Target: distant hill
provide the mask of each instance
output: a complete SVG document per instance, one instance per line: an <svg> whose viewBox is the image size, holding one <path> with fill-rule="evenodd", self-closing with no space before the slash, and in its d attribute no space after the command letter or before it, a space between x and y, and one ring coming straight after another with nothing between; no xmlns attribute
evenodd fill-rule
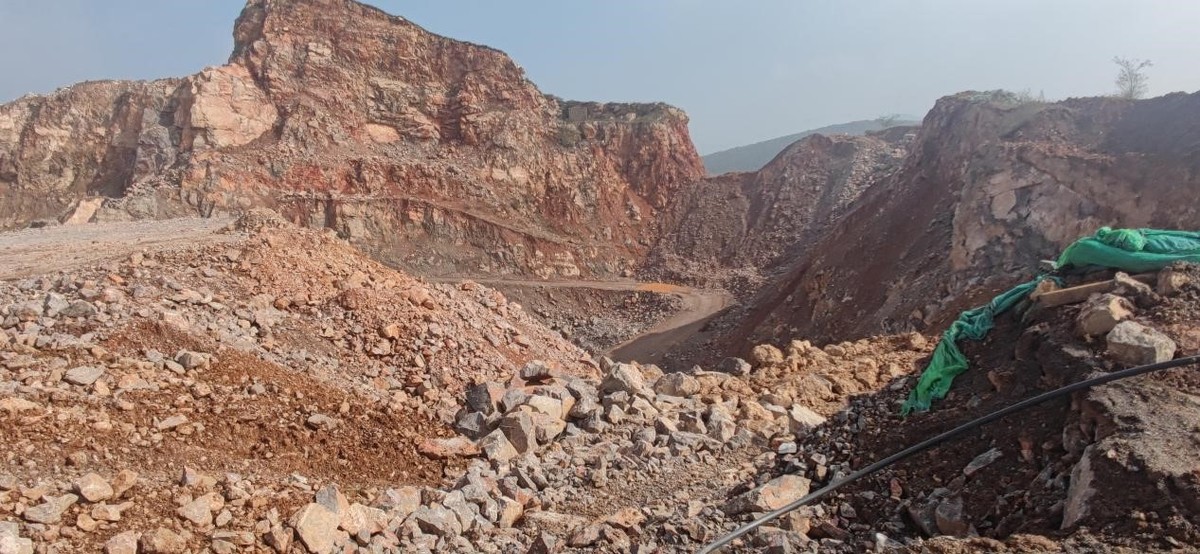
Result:
<svg viewBox="0 0 1200 554"><path fill-rule="evenodd" d="M839 134L862 135L869 131L879 130L882 126L875 120L862 120L833 125L789 135L713 153L702 157L707 173L713 175L736 171L758 171L785 148L796 141L812 134L833 135ZM919 122L911 118L902 118L895 121L894 126L919 124Z"/></svg>

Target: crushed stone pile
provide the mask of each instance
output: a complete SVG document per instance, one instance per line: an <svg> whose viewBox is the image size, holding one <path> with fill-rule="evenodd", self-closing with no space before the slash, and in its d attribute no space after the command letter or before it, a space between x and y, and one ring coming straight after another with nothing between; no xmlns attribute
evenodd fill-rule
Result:
<svg viewBox="0 0 1200 554"><path fill-rule="evenodd" d="M758 346L747 356L671 374L654 365L593 360L497 292L474 283L431 285L370 261L328 233L295 229L268 213L254 212L226 231L231 240L154 248L111 261L0 283L0 428L8 444L0 471L0 544L9 551L196 552L692 552L733 529L901 448L1031 394L1136 362L1197 352L1200 272L1188 265L1169 269L1153 288L1118 275L1110 291L1078 305L1028 311L1003 319L987 341L963 345L973 367L934 411L901 419L898 411L935 344L915 332L825 345L804 341ZM1190 439L1198 380L1179 370L1098 388L1062 404L1048 404L911 459L765 526L729 547L733 552L1139 552L1196 546L1193 461L1200 457Z"/></svg>

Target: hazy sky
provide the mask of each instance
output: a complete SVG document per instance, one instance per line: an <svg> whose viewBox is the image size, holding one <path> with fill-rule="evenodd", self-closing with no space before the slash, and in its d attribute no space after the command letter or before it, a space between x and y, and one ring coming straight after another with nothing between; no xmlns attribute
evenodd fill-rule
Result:
<svg viewBox="0 0 1200 554"><path fill-rule="evenodd" d="M1151 94L1200 90L1200 1L1194 0L574 0L374 0L374 4L443 35L498 47L513 56L543 91L572 99L614 101L667 101L689 112L693 136L702 154L834 123L894 113L923 115L937 97L963 90L1028 89L1052 99L1110 93L1115 70L1110 58L1117 55L1152 59ZM225 61L232 44L232 24L244 0L0 0L0 102L88 79L182 76Z"/></svg>

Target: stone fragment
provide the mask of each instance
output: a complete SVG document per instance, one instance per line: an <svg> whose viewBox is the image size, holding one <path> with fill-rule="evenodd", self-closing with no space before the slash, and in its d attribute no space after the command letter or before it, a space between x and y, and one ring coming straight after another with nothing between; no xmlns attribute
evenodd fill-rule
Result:
<svg viewBox="0 0 1200 554"><path fill-rule="evenodd" d="M316 553L327 553L332 551L336 539L338 527L340 523L338 516L320 504L314 502L306 505L294 514L291 520L291 524L299 538L310 551Z"/></svg>
<svg viewBox="0 0 1200 554"><path fill-rule="evenodd" d="M480 452L479 447L467 437L458 436L456 437L427 439L419 444L418 451L425 456L435 459L445 459L477 456Z"/></svg>
<svg viewBox="0 0 1200 554"><path fill-rule="evenodd" d="M698 394L700 390L700 385L698 380L691 376L683 373L671 373L665 375L656 382L654 388L656 393L669 396L684 397L689 397Z"/></svg>
<svg viewBox="0 0 1200 554"><path fill-rule="evenodd" d="M83 366L70 369L64 375L63 379L70 383L83 386L87 386L91 385L104 375L105 369L101 367Z"/></svg>
<svg viewBox="0 0 1200 554"><path fill-rule="evenodd" d="M340 519L339 526L349 534L354 535L364 531L370 535L382 533L386 528L389 518L388 514L379 508L369 507L356 503L350 505Z"/></svg>
<svg viewBox="0 0 1200 554"><path fill-rule="evenodd" d="M749 374L752 368L751 364L741 358L733 357L725 357L717 366L717 371L736 376L744 376Z"/></svg>
<svg viewBox="0 0 1200 554"><path fill-rule="evenodd" d="M714 406L710 411L707 423L708 431L709 436L721 442L726 442L732 439L737 430L735 422L732 416L725 410Z"/></svg>
<svg viewBox="0 0 1200 554"><path fill-rule="evenodd" d="M540 382L548 380L555 376L552 368L545 362L538 360L534 360L525 365L520 372L520 377L527 382Z"/></svg>
<svg viewBox="0 0 1200 554"><path fill-rule="evenodd" d="M825 423L826 419L812 410L796 403L788 412L788 418L789 430L793 433L802 437L817 427Z"/></svg>
<svg viewBox="0 0 1200 554"><path fill-rule="evenodd" d="M1134 308L1131 302L1126 298L1112 294L1093 295L1081 308L1076 320L1078 334L1082 336L1102 336L1106 334L1122 321L1132 318L1134 314Z"/></svg>
<svg viewBox="0 0 1200 554"><path fill-rule="evenodd" d="M74 490L85 500L89 502L98 502L112 498L114 495L114 489L105 479L94 473L88 473L74 482L73 486Z"/></svg>
<svg viewBox="0 0 1200 554"><path fill-rule="evenodd" d="M455 512L443 506L435 504L431 506L419 508L411 516L423 532L443 537L461 535L463 531L461 522Z"/></svg>
<svg viewBox="0 0 1200 554"><path fill-rule="evenodd" d="M81 300L77 300L69 304L66 308L61 311L60 315L64 317L81 318L88 318L96 315L97 311L94 305L89 302Z"/></svg>
<svg viewBox="0 0 1200 554"><path fill-rule="evenodd" d="M785 474L732 500L724 509L727 514L734 515L751 512L763 512L772 511L808 494L811 483L807 478L789 474Z"/></svg>
<svg viewBox="0 0 1200 554"><path fill-rule="evenodd" d="M506 496L502 496L497 499L498 506L498 517L496 523L500 528L511 528L519 521L524 512L524 508L521 503Z"/></svg>
<svg viewBox="0 0 1200 554"><path fill-rule="evenodd" d="M21 537L19 533L19 525L15 522L0 521L0 554L34 554L32 539Z"/></svg>
<svg viewBox="0 0 1200 554"><path fill-rule="evenodd" d="M491 429L486 416L480 412L470 412L465 414L457 420L455 427L457 431L470 438L477 439L488 433Z"/></svg>
<svg viewBox="0 0 1200 554"><path fill-rule="evenodd" d="M375 505L378 507L394 513L402 517L407 517L421 506L422 500L421 488L412 486L388 489L375 501Z"/></svg>
<svg viewBox="0 0 1200 554"><path fill-rule="evenodd" d="M67 494L50 498L43 503L26 509L23 515L24 519L32 523L51 524L57 524L61 519L65 511L78 502L79 498L76 494Z"/></svg>
<svg viewBox="0 0 1200 554"><path fill-rule="evenodd" d="M493 382L485 382L468 388L466 392L466 400L468 408L472 411L481 413L486 416L497 412L497 402L504 395L504 390L502 386Z"/></svg>
<svg viewBox="0 0 1200 554"><path fill-rule="evenodd" d="M784 355L779 349L772 345L766 344L762 344L753 348L750 355L751 361L755 367L779 365L784 362Z"/></svg>
<svg viewBox="0 0 1200 554"><path fill-rule="evenodd" d="M591 417L599 415L602 411L602 407L595 396L586 396L578 398L568 413L568 417L572 419L579 420L587 419Z"/></svg>
<svg viewBox="0 0 1200 554"><path fill-rule="evenodd" d="M1177 347L1175 342L1161 332L1132 321L1123 321L1115 326L1107 336L1107 351L1112 358L1129 366L1136 366L1162 362L1170 360L1174 357Z"/></svg>
<svg viewBox="0 0 1200 554"><path fill-rule="evenodd" d="M122 512L127 508L132 507L132 503L127 503L119 505L98 504L92 508L90 516L97 521L117 522L121 520Z"/></svg>
<svg viewBox="0 0 1200 554"><path fill-rule="evenodd" d="M963 509L963 499L957 496L952 498L944 500L938 504L934 512L935 521L939 531L945 535L964 537L970 533L970 524L965 521Z"/></svg>
<svg viewBox="0 0 1200 554"><path fill-rule="evenodd" d="M1173 296L1179 294L1186 287L1191 284L1191 279L1181 267L1169 266L1159 272L1155 289L1158 294L1165 296Z"/></svg>
<svg viewBox="0 0 1200 554"><path fill-rule="evenodd" d="M495 463L504 464L508 462L520 454L501 429L497 429L480 440L479 447L487 458Z"/></svg>
<svg viewBox="0 0 1200 554"><path fill-rule="evenodd" d="M1128 295L1136 299L1140 305L1144 305L1144 301L1153 300L1155 295L1154 288L1147 284L1135 279L1123 272L1117 272L1114 277L1115 291L1119 294L1123 294Z"/></svg>
<svg viewBox="0 0 1200 554"><path fill-rule="evenodd" d="M500 420L498 427L516 450L520 454L534 450L538 447L537 438L537 433L533 419L530 414L524 411L516 411L506 416Z"/></svg>
<svg viewBox="0 0 1200 554"><path fill-rule="evenodd" d="M525 513L525 528L533 529L556 536L562 537L587 524L588 520L580 516L545 510L535 510Z"/></svg>
<svg viewBox="0 0 1200 554"><path fill-rule="evenodd" d="M337 426L337 421L333 418L324 414L317 413L308 417L305 422L307 427L314 430L331 430Z"/></svg>
<svg viewBox="0 0 1200 554"><path fill-rule="evenodd" d="M105 554L137 554L140 534L134 531L125 531L114 536L105 543L104 550Z"/></svg>
<svg viewBox="0 0 1200 554"><path fill-rule="evenodd" d="M48 293L43 301L44 314L49 317L57 317L61 312L69 307L69 303L62 294L54 293Z"/></svg>
<svg viewBox="0 0 1200 554"><path fill-rule="evenodd" d="M997 448L993 448L974 458L968 465L964 467L963 472L964 476L969 477L991 464L1003 457L1003 452Z"/></svg>
<svg viewBox="0 0 1200 554"><path fill-rule="evenodd" d="M1084 520L1089 514L1091 509L1090 502L1096 493L1095 480L1095 474L1092 468L1092 458L1096 453L1094 445L1086 448L1072 470L1066 498L1063 508L1062 529L1069 529L1074 527Z"/></svg>
<svg viewBox="0 0 1200 554"><path fill-rule="evenodd" d="M563 546L560 540L552 534L545 532L540 532L534 539L528 551L528 554L556 554L562 551Z"/></svg>
<svg viewBox="0 0 1200 554"><path fill-rule="evenodd" d="M44 308L42 303L32 301L15 304L10 307L10 313L23 322L31 322L35 321L44 314Z"/></svg>
<svg viewBox="0 0 1200 554"><path fill-rule="evenodd" d="M131 470L126 469L119 472L114 478L111 483L114 493L113 497L118 498L122 496L128 491L134 487L138 478L138 474Z"/></svg>
<svg viewBox="0 0 1200 554"><path fill-rule="evenodd" d="M548 444L560 435L566 428L566 422L562 419L538 412L534 412L530 414L534 427L534 430L537 443L541 445Z"/></svg>
<svg viewBox="0 0 1200 554"><path fill-rule="evenodd" d="M646 394L647 390L643 374L633 364L615 363L600 385L600 392L607 394L624 392L630 395Z"/></svg>
<svg viewBox="0 0 1200 554"><path fill-rule="evenodd" d="M203 527L211 526L213 523L213 512L219 510L224 504L221 496L216 493L210 493L199 497L181 507L177 511L177 515L189 521L198 526Z"/></svg>
<svg viewBox="0 0 1200 554"><path fill-rule="evenodd" d="M703 418L698 414L690 412L686 412L679 415L678 429L686 433L707 434L708 430Z"/></svg>
<svg viewBox="0 0 1200 554"><path fill-rule="evenodd" d="M190 351L186 350L182 350L176 354L174 361L182 366L186 370L201 368L206 368L210 366L212 361L212 356L209 354Z"/></svg>
<svg viewBox="0 0 1200 554"><path fill-rule="evenodd" d="M595 522L580 528L570 535L567 541L567 546L574 548L589 548L594 546L600 539L602 534L605 530L605 524L599 522Z"/></svg>
<svg viewBox="0 0 1200 554"><path fill-rule="evenodd" d="M0 399L0 410L12 414L18 414L22 412L41 408L40 404L20 398L11 397L9 398Z"/></svg>
<svg viewBox="0 0 1200 554"><path fill-rule="evenodd" d="M348 511L350 505L347 498L340 490L338 486L330 484L317 491L315 495L314 501L340 517Z"/></svg>
<svg viewBox="0 0 1200 554"><path fill-rule="evenodd" d="M187 547L186 540L180 535L166 528L160 527L152 531L144 534L139 539L140 552L143 554L178 554L186 551Z"/></svg>
<svg viewBox="0 0 1200 554"><path fill-rule="evenodd" d="M525 401L524 405L529 406L535 412L544 414L554 418L560 419L564 419L563 406L560 400L546 396L540 395L531 395Z"/></svg>
<svg viewBox="0 0 1200 554"><path fill-rule="evenodd" d="M263 540L276 551L281 554L289 552L294 538L294 534L292 530L281 525L273 525L267 532Z"/></svg>
<svg viewBox="0 0 1200 554"><path fill-rule="evenodd" d="M97 521L85 513L78 513L76 520L76 527L85 532L92 532L98 527Z"/></svg>
<svg viewBox="0 0 1200 554"><path fill-rule="evenodd" d="M180 414L176 414L161 421L156 424L156 428L161 431L165 431L174 429L188 422L188 418L184 415Z"/></svg>

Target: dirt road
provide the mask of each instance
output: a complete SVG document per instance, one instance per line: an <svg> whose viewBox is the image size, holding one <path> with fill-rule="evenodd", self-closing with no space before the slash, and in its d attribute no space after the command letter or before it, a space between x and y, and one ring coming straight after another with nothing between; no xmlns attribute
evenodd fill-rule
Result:
<svg viewBox="0 0 1200 554"><path fill-rule="evenodd" d="M182 248L233 241L241 236L235 233L218 233L233 221L227 218L184 218L168 220L65 225L0 233L0 280L16 279L120 259L146 249Z"/></svg>
<svg viewBox="0 0 1200 554"><path fill-rule="evenodd" d="M725 291L704 290L664 283L627 281L547 280L471 279L486 286L515 286L565 288L583 288L604 290L659 293L676 296L682 300L682 310L624 342L609 349L605 354L618 361L630 361L635 360L648 363L658 363L667 349L696 332L713 316L731 304L734 297ZM428 279L437 282L458 282L464 280L460 278Z"/></svg>
<svg viewBox="0 0 1200 554"><path fill-rule="evenodd" d="M238 240L239 233L221 233L233 220L218 218L184 218L169 220L70 225L0 233L0 280L11 280L120 259L139 251L190 247ZM732 296L722 291L703 290L663 283L624 281L484 279L472 279L484 285L595 289L617 291L644 292L672 295L681 298L683 309L604 354L621 361L634 360L657 363L665 350L697 331L714 315L731 304ZM464 278L437 278L428 280L438 282L459 282Z"/></svg>

